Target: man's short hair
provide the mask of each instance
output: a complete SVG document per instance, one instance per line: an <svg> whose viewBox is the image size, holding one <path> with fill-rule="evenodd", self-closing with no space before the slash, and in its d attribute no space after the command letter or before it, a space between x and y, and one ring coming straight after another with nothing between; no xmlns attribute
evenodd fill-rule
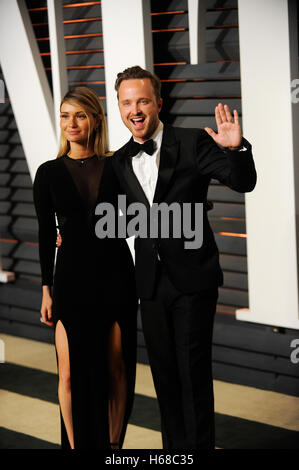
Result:
<svg viewBox="0 0 299 470"><path fill-rule="evenodd" d="M117 92L117 97L119 97L119 89L121 84L124 80L137 79L143 79L147 78L150 79L153 87L157 102L158 103L161 98L161 83L159 78L154 74L148 71L143 69L139 66L134 66L124 70L123 72L118 73L117 78L115 84L115 89Z"/></svg>

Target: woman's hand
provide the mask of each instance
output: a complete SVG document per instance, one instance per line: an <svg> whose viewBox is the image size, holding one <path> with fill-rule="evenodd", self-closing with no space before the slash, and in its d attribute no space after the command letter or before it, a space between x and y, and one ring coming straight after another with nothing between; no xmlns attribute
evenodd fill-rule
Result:
<svg viewBox="0 0 299 470"><path fill-rule="evenodd" d="M59 232L57 235L56 244L56 246L59 247L62 245L62 238Z"/></svg>
<svg viewBox="0 0 299 470"><path fill-rule="evenodd" d="M41 322L49 326L53 326L54 324L52 320L52 306L53 302L50 294L50 290L48 286L43 286L43 292L41 310Z"/></svg>

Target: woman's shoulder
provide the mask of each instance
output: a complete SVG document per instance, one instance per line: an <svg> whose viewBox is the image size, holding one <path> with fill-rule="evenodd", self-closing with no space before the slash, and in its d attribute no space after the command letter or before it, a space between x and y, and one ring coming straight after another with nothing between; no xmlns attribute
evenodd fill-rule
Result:
<svg viewBox="0 0 299 470"><path fill-rule="evenodd" d="M37 170L38 171L47 171L49 169L55 168L58 164L60 159L58 158L54 158L56 159L48 160L40 164Z"/></svg>
<svg viewBox="0 0 299 470"><path fill-rule="evenodd" d="M44 180L49 178L53 172L55 173L59 167L59 162L60 158L54 158L56 159L49 160L42 163L41 163L37 169L36 173L35 180Z"/></svg>

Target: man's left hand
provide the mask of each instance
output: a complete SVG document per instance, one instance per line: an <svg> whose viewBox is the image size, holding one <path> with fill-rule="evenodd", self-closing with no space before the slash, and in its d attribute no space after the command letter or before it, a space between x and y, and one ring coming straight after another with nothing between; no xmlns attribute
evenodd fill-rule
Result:
<svg viewBox="0 0 299 470"><path fill-rule="evenodd" d="M227 104L223 106L220 102L215 109L215 117L217 125L217 133L210 128L206 127L205 129L207 133L211 136L216 143L224 147L228 148L232 150L239 147L241 145L242 137L242 132L240 127L238 114L236 110L233 111L233 117L232 115Z"/></svg>

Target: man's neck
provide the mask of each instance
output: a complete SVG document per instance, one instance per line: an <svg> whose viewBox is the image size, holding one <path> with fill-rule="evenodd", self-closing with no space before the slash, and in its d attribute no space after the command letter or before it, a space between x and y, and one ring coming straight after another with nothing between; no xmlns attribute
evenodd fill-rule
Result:
<svg viewBox="0 0 299 470"><path fill-rule="evenodd" d="M161 121L159 119L158 121L155 129L151 135L151 136L145 139L136 138L133 134L133 137L134 141L138 142L138 143L142 144L151 139L153 139L155 138L157 134L160 130L163 125Z"/></svg>

